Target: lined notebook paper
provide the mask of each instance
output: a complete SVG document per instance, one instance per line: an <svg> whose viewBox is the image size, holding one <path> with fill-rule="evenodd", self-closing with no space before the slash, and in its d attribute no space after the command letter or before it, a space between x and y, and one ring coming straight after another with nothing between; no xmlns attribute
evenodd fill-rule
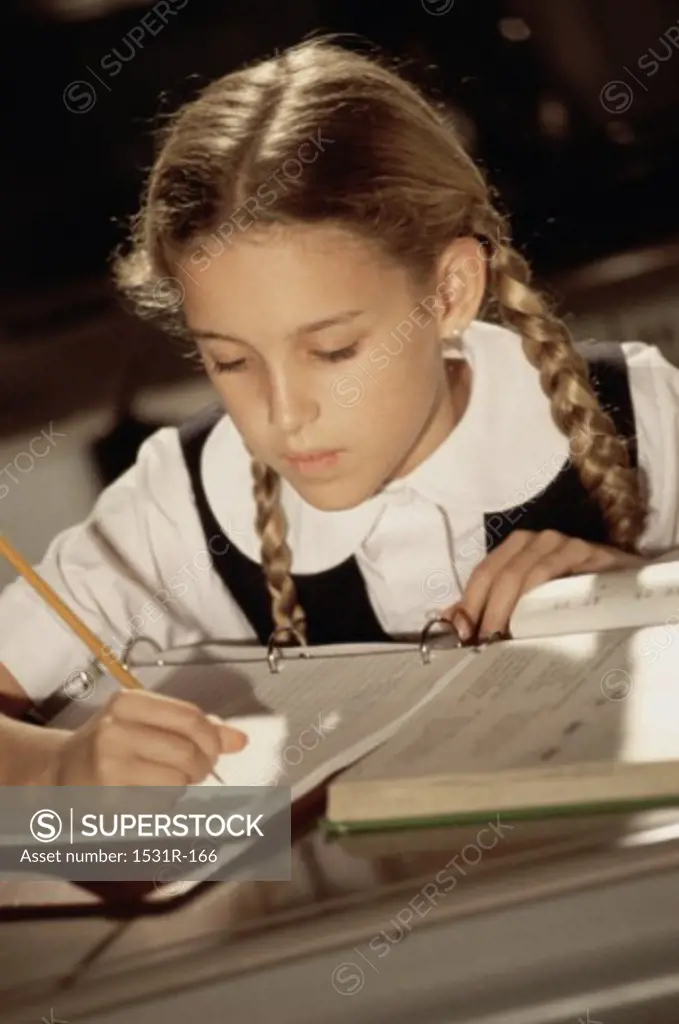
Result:
<svg viewBox="0 0 679 1024"><path fill-rule="evenodd" d="M147 689L194 702L208 713L241 726L252 739L252 749L247 753L222 755L215 768L228 783L244 785L278 784L291 787L293 800L314 789L328 777L379 745L453 680L476 654L467 650L440 651L428 666L423 663L416 649L391 647L371 654L368 647L359 662L347 652L340 656L286 659L279 673L272 673L267 663L253 660L229 664L206 660L203 664L187 663L196 653L190 650L169 652L163 658L176 662L162 667L133 667L134 673ZM70 703L50 724L58 727L75 728L101 707L119 686L107 677L101 677L89 699ZM224 648L204 647L201 657L225 658ZM217 784L208 777L203 784Z"/></svg>

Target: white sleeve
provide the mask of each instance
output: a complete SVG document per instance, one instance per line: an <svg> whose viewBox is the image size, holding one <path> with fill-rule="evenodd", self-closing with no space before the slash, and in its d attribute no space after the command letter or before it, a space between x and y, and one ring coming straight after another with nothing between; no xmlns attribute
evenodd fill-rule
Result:
<svg viewBox="0 0 679 1024"><path fill-rule="evenodd" d="M629 370L630 387L635 415L639 464L645 475L648 489L649 511L646 528L639 544L640 551L650 557L671 553L675 549L679 549L679 369L668 361L657 347L639 342L623 343ZM679 550L675 550L675 557L679 560Z"/></svg>
<svg viewBox="0 0 679 1024"><path fill-rule="evenodd" d="M87 520L56 535L36 570L79 617L118 656L129 636L142 633L153 638L163 647L199 639L202 634L195 611L204 599L182 570L200 547L202 534L175 428L163 428L142 444L135 465L101 494ZM9 669L35 703L56 692L70 673L86 666L92 656L86 647L21 577L6 587L0 596L0 661Z"/></svg>

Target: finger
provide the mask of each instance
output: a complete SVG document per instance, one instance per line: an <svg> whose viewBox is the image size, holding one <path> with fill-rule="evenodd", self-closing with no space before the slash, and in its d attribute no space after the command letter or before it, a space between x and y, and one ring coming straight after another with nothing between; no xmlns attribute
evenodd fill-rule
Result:
<svg viewBox="0 0 679 1024"><path fill-rule="evenodd" d="M178 732L147 725L143 723L115 723L109 734L109 742L117 745L119 750L129 750L133 758L143 757L145 761L164 767L169 767L181 773L185 783L188 779L189 783L200 781L210 772L213 762L196 742Z"/></svg>
<svg viewBox="0 0 679 1024"><path fill-rule="evenodd" d="M235 753L243 749L249 742L249 738L245 733L213 714L209 714L208 718L216 727L220 753Z"/></svg>
<svg viewBox="0 0 679 1024"><path fill-rule="evenodd" d="M568 558L566 554L571 539L552 531L546 531L542 534L536 535L533 542L508 561L497 575L489 592L485 606L482 612L479 633L481 638L496 632L505 633L509 628L512 613L520 596L527 588L526 581L531 575L540 576L539 582L559 574L561 566L568 564Z"/></svg>
<svg viewBox="0 0 679 1024"><path fill-rule="evenodd" d="M557 535L548 538L521 553L516 559L508 563L498 580L484 609L479 634L485 636L496 632L507 633L512 614L520 597L536 587L578 570L591 555L591 546L584 541Z"/></svg>
<svg viewBox="0 0 679 1024"><path fill-rule="evenodd" d="M475 624L470 619L461 601L447 609L444 610L441 617L451 622L460 640L465 642L471 639L476 630Z"/></svg>
<svg viewBox="0 0 679 1024"><path fill-rule="evenodd" d="M138 759L135 775L144 779L144 785L153 786L184 787L195 784L195 780L190 779L179 769L170 765L162 765L143 759ZM203 776L197 781L202 781Z"/></svg>
<svg viewBox="0 0 679 1024"><path fill-rule="evenodd" d="M234 753L240 751L249 743L249 739L245 733L230 726L223 724L219 724L218 728L221 747L220 748L222 753Z"/></svg>
<svg viewBox="0 0 679 1024"><path fill-rule="evenodd" d="M589 545L590 550L587 558L577 567L577 571L584 573L606 571L611 569L638 568L645 564L645 558L633 552L622 551L613 547L602 545Z"/></svg>
<svg viewBox="0 0 679 1024"><path fill-rule="evenodd" d="M534 541L536 534L525 531L515 531L504 541L475 568L468 581L462 599L459 604L476 628L480 623L495 578L509 562Z"/></svg>
<svg viewBox="0 0 679 1024"><path fill-rule="evenodd" d="M160 727L183 736L197 743L213 765L221 750L221 740L218 727L198 706L190 702L147 691L126 691L115 696L110 703L110 712L117 721L147 723Z"/></svg>
<svg viewBox="0 0 679 1024"><path fill-rule="evenodd" d="M191 784L183 772L169 765L163 765L136 757L127 759L107 769L106 776L103 781L102 785L177 787L184 788Z"/></svg>
<svg viewBox="0 0 679 1024"><path fill-rule="evenodd" d="M522 594L550 580L566 576L599 571L612 567L616 564L615 553L609 555L606 550L578 539L573 538L563 550L553 553L536 563L526 575L523 585Z"/></svg>

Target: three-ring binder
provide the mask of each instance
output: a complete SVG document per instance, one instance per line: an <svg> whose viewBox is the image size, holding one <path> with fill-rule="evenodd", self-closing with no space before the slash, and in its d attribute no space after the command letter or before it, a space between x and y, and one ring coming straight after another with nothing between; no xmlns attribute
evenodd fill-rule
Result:
<svg viewBox="0 0 679 1024"><path fill-rule="evenodd" d="M223 660L223 664L237 664L240 660L250 662L254 660L266 661L272 674L279 673L286 659L291 657L286 651L294 651L293 658L362 657L364 652L354 652L348 649L352 645L319 645L323 647L333 646L332 653L314 653L314 647L302 641L294 648L276 641L280 633L290 634L288 627L279 627L270 634L266 647L255 646L248 642L240 642L242 649L251 654L241 659L231 651L231 655ZM435 647L431 637L439 636L446 632L454 641L446 646L456 649L466 648L478 653L491 643L512 638L507 634L495 633L483 639L474 638L464 642L450 620L443 617L436 617L429 620L421 630L418 641L394 641L393 645L386 643L378 650L371 649L370 654L397 653L408 647L419 652L423 664L430 664L432 651ZM133 650L138 644L147 643L156 650L156 657L153 661L135 662L136 666L153 667L164 667L169 664L163 657L163 649L154 639L145 635L139 635L128 640L121 654L121 661L125 668L131 667L130 659ZM240 644L236 641L207 639L199 644L191 645L200 649L227 645L233 648ZM261 658L253 660L252 651L262 650ZM184 659L183 664L198 664L203 662L190 659ZM433 629L438 626L446 628L436 633ZM214 664L216 659L209 659Z"/></svg>

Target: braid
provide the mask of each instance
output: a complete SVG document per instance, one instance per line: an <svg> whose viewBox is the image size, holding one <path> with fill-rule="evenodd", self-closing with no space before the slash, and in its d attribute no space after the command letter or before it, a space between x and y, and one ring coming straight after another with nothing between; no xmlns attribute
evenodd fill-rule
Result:
<svg viewBox="0 0 679 1024"><path fill-rule="evenodd" d="M493 253L489 264L491 317L520 334L527 359L539 371L542 388L550 400L553 419L561 431L569 438L570 454L588 493L599 504L610 532L611 542L622 549L632 550L644 527L647 511L640 474L630 468L626 443L618 436L613 420L600 406L589 379L587 361L576 351L566 325L550 311L546 299L530 286L531 272L525 259L505 241L507 235L499 235L506 225L502 217L490 208L485 208L479 220L486 222L477 233L491 246Z"/></svg>
<svg viewBox="0 0 679 1024"><path fill-rule="evenodd" d="M256 508L256 528L261 542L262 564L272 602L272 615L275 629L288 633L287 639L293 637L306 644L306 627L304 611L298 603L295 586L290 574L291 553L286 541L287 524L280 500L280 477L271 468L256 460L252 460L252 470Z"/></svg>

